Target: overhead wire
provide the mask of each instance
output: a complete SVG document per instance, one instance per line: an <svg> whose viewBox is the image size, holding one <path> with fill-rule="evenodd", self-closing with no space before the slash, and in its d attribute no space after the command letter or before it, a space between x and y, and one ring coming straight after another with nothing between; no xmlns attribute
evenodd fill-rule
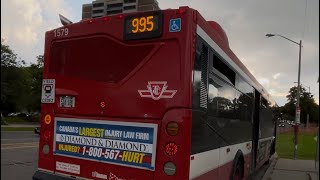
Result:
<svg viewBox="0 0 320 180"><path fill-rule="evenodd" d="M303 24L302 39L304 39L305 32L306 28L307 14L307 4L308 6L307 1L309 0L305 0L305 8L303 22L304 20Z"/></svg>

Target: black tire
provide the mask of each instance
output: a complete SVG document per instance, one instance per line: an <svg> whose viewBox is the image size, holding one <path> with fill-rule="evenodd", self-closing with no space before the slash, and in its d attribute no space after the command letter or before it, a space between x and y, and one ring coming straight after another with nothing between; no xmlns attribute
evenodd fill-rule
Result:
<svg viewBox="0 0 320 180"><path fill-rule="evenodd" d="M244 176L243 171L244 173L243 164L240 160L238 160L236 166L233 167L232 173L230 179L231 180L242 180Z"/></svg>

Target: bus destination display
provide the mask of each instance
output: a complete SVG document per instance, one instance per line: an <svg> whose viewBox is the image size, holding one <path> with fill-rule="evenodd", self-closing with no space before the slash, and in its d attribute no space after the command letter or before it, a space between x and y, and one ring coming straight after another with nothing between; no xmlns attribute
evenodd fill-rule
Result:
<svg viewBox="0 0 320 180"><path fill-rule="evenodd" d="M152 12L154 13L143 14L141 15L127 16L124 21L124 39L127 40L136 40L141 39L152 38L161 36L162 30L162 14L159 12Z"/></svg>

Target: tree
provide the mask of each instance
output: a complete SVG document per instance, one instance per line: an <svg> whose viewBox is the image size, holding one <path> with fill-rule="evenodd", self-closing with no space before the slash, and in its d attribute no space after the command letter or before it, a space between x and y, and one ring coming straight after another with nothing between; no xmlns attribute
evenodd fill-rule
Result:
<svg viewBox="0 0 320 180"><path fill-rule="evenodd" d="M5 45L3 39L1 41L1 111L5 114L9 112L14 112L18 110L19 100L20 94L23 87L20 86L24 83L22 83L22 79L23 75L18 71L20 71L19 67L21 67L21 65L17 60L17 55L12 51L8 45Z"/></svg>
<svg viewBox="0 0 320 180"><path fill-rule="evenodd" d="M311 93L307 92L305 88L304 87L300 87L300 101L306 99L310 101L313 101L314 103L313 95ZM289 94L285 97L287 97L288 102L292 102L296 104L296 103L297 87L295 86L291 88L290 87Z"/></svg>
<svg viewBox="0 0 320 180"><path fill-rule="evenodd" d="M9 46L4 44L3 39L1 42L1 112L5 115L11 112L15 112L28 111L28 112L35 111L40 111L40 102L42 78L43 56L41 55L37 56L37 63L29 65L29 67L25 66L24 61L19 61L17 56Z"/></svg>
<svg viewBox="0 0 320 180"><path fill-rule="evenodd" d="M35 58L37 58L37 63L33 64L29 67L29 71L31 76L31 80L30 84L31 90L31 96L33 97L30 102L30 110L35 111L40 111L41 97L42 78L43 66L44 61L44 57L43 55L39 55Z"/></svg>
<svg viewBox="0 0 320 180"><path fill-rule="evenodd" d="M300 106L301 112L300 117L301 123L306 123L307 118L307 114L309 114L310 122L317 122L319 118L319 105L316 104L312 94L306 91L305 87L301 87L300 90ZM288 101L280 111L286 115L283 115L292 120L293 120L295 116L296 104L297 103L296 99L297 91L297 87L295 86L290 88L289 92L290 93L286 96Z"/></svg>
<svg viewBox="0 0 320 180"><path fill-rule="evenodd" d="M10 48L9 46L4 44L4 39L1 39L1 67L9 67L16 66L17 64L17 60L16 62L17 56L17 55L13 53L13 52Z"/></svg>

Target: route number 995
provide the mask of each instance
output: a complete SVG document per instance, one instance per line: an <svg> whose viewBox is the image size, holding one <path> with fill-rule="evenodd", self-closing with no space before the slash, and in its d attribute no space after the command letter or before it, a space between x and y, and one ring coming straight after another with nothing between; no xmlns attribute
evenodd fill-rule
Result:
<svg viewBox="0 0 320 180"><path fill-rule="evenodd" d="M54 32L54 37L56 37L67 36L69 33L69 29L67 28L61 28L59 29L55 29Z"/></svg>
<svg viewBox="0 0 320 180"><path fill-rule="evenodd" d="M154 24L153 20L154 16L150 16L146 17L134 18L132 21L132 25L133 29L132 31L133 33L144 32L146 31L149 32L154 30Z"/></svg>

